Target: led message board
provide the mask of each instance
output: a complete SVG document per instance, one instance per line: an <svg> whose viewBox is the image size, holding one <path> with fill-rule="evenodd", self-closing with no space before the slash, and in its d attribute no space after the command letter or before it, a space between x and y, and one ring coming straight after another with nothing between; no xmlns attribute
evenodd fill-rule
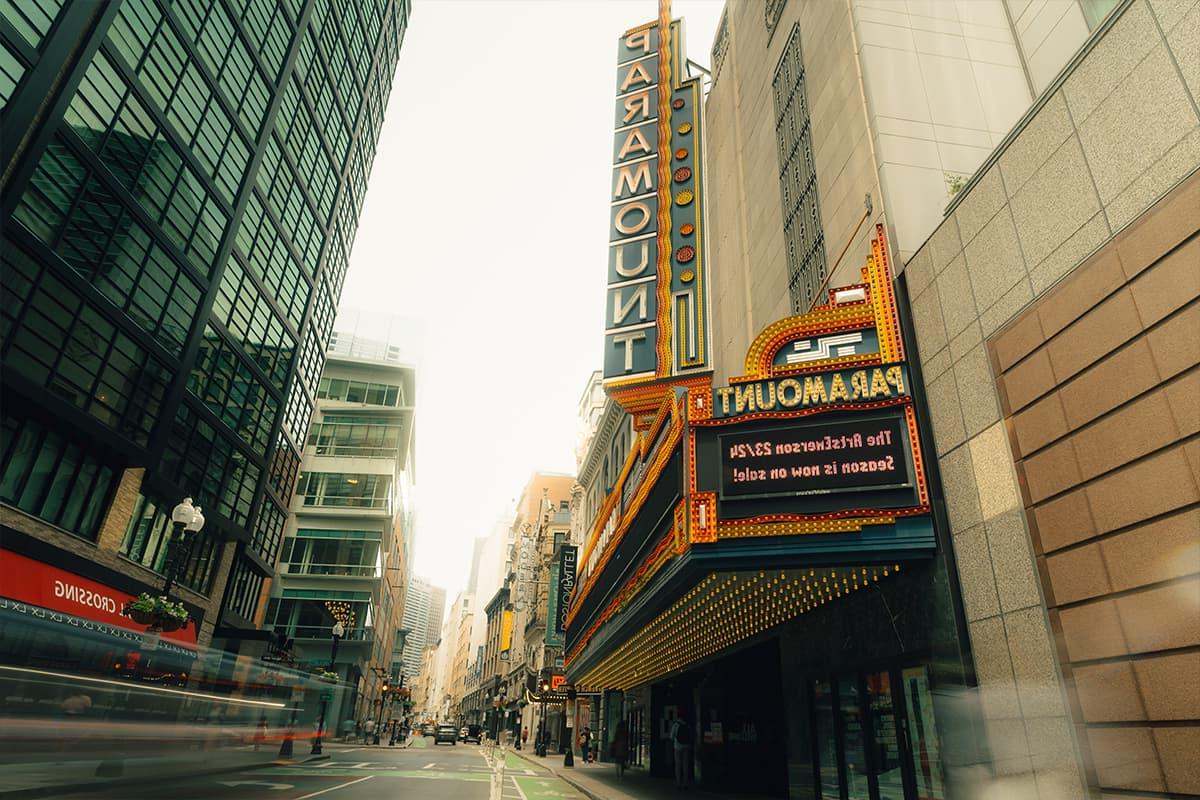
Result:
<svg viewBox="0 0 1200 800"><path fill-rule="evenodd" d="M899 416L877 420L795 425L726 434L719 437L721 457L721 496L745 498L842 492L912 485L904 427Z"/></svg>

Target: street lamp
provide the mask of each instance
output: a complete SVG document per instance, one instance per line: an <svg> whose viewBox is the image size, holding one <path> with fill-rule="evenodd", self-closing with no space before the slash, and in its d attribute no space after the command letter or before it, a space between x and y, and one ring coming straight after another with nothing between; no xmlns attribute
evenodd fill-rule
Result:
<svg viewBox="0 0 1200 800"><path fill-rule="evenodd" d="M321 695L317 734L312 743L310 755L323 755L322 742L324 731L327 701L323 690ZM327 672L337 672L335 667L339 640L346 632L340 621L335 621L332 631L332 641L331 656Z"/></svg>
<svg viewBox="0 0 1200 800"><path fill-rule="evenodd" d="M546 696L551 687L550 682L543 679L540 684L539 689L540 689L541 713L539 724L538 740L535 751L536 755L543 757L547 754L546 727Z"/></svg>
<svg viewBox="0 0 1200 800"><path fill-rule="evenodd" d="M206 522L200 507L192 505L192 498L186 497L171 511L172 535L168 545L166 580L163 591L163 596L168 597L176 581L180 568L190 559L191 549L195 540Z"/></svg>

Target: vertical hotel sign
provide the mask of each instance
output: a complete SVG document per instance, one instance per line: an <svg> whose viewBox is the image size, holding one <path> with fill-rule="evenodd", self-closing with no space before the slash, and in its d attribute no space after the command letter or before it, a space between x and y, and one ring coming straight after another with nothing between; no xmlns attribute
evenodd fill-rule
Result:
<svg viewBox="0 0 1200 800"><path fill-rule="evenodd" d="M612 389L710 369L707 323L707 265L703 259L701 168L701 81L686 77L682 20L669 21L669 3L662 1L660 19L627 32L619 41L617 70L606 305L604 379Z"/></svg>

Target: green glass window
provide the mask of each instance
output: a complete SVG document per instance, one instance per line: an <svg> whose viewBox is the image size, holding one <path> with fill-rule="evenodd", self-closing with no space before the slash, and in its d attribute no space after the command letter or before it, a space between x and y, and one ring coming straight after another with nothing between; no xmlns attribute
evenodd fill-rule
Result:
<svg viewBox="0 0 1200 800"><path fill-rule="evenodd" d="M39 49L63 6L63 0L0 0L0 17L10 24L33 49Z"/></svg>
<svg viewBox="0 0 1200 800"><path fill-rule="evenodd" d="M113 468L99 461L96 455L85 451L80 443L70 441L34 420L6 412L0 434L0 499L51 524L91 540L98 535L100 509L106 507L117 478Z"/></svg>

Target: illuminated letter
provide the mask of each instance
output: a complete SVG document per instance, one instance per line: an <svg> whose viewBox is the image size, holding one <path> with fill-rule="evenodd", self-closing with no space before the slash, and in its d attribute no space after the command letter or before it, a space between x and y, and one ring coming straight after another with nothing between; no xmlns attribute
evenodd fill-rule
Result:
<svg viewBox="0 0 1200 800"><path fill-rule="evenodd" d="M776 404L776 391L774 382L770 382L766 384L768 391L768 397L766 402L764 402L762 390L763 385L758 383L755 387L755 396L757 407L761 410L769 410L774 408Z"/></svg>
<svg viewBox="0 0 1200 800"><path fill-rule="evenodd" d="M615 222L615 226L618 232L627 235L637 234L646 228L651 218L651 214L649 208L643 203L637 202L625 205L618 211ZM627 225L624 221L626 216L630 211L635 209L641 213L641 219L634 225Z"/></svg>
<svg viewBox="0 0 1200 800"><path fill-rule="evenodd" d="M621 277L634 278L641 274L649 264L649 239L643 239L640 243L640 249L639 262L637 266L632 268L625 267L624 260L624 252L628 244L617 245L616 256L615 270Z"/></svg>
<svg viewBox="0 0 1200 800"><path fill-rule="evenodd" d="M620 87L620 92L623 93L629 89L630 85L636 82L649 84L653 84L654 82L641 61L632 65Z"/></svg>
<svg viewBox="0 0 1200 800"><path fill-rule="evenodd" d="M648 90L629 96L624 99L624 105L626 112L622 119L623 124L629 124L637 113L641 113L641 119L645 120L650 118L650 94Z"/></svg>
<svg viewBox="0 0 1200 800"><path fill-rule="evenodd" d="M650 53L650 29L646 28L629 33L625 39L625 46L630 50L642 49L643 53Z"/></svg>
<svg viewBox="0 0 1200 800"><path fill-rule="evenodd" d="M868 394L868 382L865 370L858 370L851 374L851 384L853 391L853 399L857 400L866 398Z"/></svg>
<svg viewBox="0 0 1200 800"><path fill-rule="evenodd" d="M824 404L828 402L823 378L819 376L805 378L803 400L804 405L809 405L817 403Z"/></svg>
<svg viewBox="0 0 1200 800"><path fill-rule="evenodd" d="M905 392L901 370L900 366L892 366L887 369L885 378L889 384L895 387L898 395L904 394Z"/></svg>
<svg viewBox="0 0 1200 800"><path fill-rule="evenodd" d="M654 152L642 134L639 128L633 128L628 132L626 140L618 154L617 159L619 161L623 160L632 152L639 152L643 154L651 154Z"/></svg>
<svg viewBox="0 0 1200 800"><path fill-rule="evenodd" d="M622 303L621 292L620 288L613 290L613 326L620 325L636 303L639 310L638 322L645 321L647 317L648 284L641 284L635 288L628 300Z"/></svg>
<svg viewBox="0 0 1200 800"><path fill-rule="evenodd" d="M802 390L800 383L794 379L787 378L779 382L777 392L779 403L785 407L794 407L800 403ZM785 391L790 389L792 393L790 399L786 396Z"/></svg>
<svg viewBox="0 0 1200 800"><path fill-rule="evenodd" d="M621 167L617 173L616 180L616 187L613 194L614 199L619 198L624 188L628 188L631 195L637 194L639 186L644 182L646 192L653 190L652 176L649 162L643 161L632 167L628 165Z"/></svg>
<svg viewBox="0 0 1200 800"><path fill-rule="evenodd" d="M872 372L871 383L871 397L874 398L878 396L890 396L891 392L888 383L885 378L883 370L879 368L875 368Z"/></svg>
<svg viewBox="0 0 1200 800"><path fill-rule="evenodd" d="M728 415L730 411L729 404L729 396L733 393L733 389L730 387L723 387L716 390L716 391L720 398L721 402L722 414Z"/></svg>
<svg viewBox="0 0 1200 800"><path fill-rule="evenodd" d="M644 331L631 332L616 334L612 337L614 344L623 344L625 349L624 356L624 371L629 373L633 368L633 343L637 341L646 339L646 335Z"/></svg>
<svg viewBox="0 0 1200 800"><path fill-rule="evenodd" d="M834 373L830 384L829 397L830 402L838 400L848 400L850 399L848 390L840 373Z"/></svg>
<svg viewBox="0 0 1200 800"><path fill-rule="evenodd" d="M740 414L746 411L755 411L753 385L742 385L735 388L735 405L736 413Z"/></svg>

